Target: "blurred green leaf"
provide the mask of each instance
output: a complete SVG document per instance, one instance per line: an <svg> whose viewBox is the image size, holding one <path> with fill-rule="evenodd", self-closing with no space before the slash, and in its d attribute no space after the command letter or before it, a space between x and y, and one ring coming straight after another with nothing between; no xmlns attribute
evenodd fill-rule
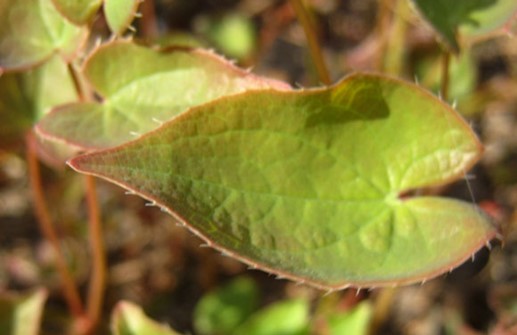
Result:
<svg viewBox="0 0 517 335"><path fill-rule="evenodd" d="M136 12L141 1L139 0L104 0L104 11L106 18L107 23L110 29L114 34L121 35L126 30L133 20Z"/></svg>
<svg viewBox="0 0 517 335"><path fill-rule="evenodd" d="M0 26L0 69L9 70L28 68L42 62L55 53L59 53L65 58L70 58L82 44L86 38L87 30L76 26L69 22L57 11L51 0L0 0L0 16L3 20Z"/></svg>
<svg viewBox="0 0 517 335"><path fill-rule="evenodd" d="M173 330L168 326L162 325L147 317L139 306L126 301L120 301L114 309L111 321L111 329L114 335L178 335L180 334Z"/></svg>
<svg viewBox="0 0 517 335"><path fill-rule="evenodd" d="M199 302L195 309L193 322L196 332L202 335L226 335L230 333L256 310L258 302L259 294L258 289L254 281L246 277L241 277L222 287L204 296Z"/></svg>
<svg viewBox="0 0 517 335"><path fill-rule="evenodd" d="M25 132L33 126L50 108L60 104L77 101L77 94L72 79L68 71L67 65L58 54L43 64L29 71L18 73L7 73L0 77L0 120L0 148L11 145L23 138Z"/></svg>
<svg viewBox="0 0 517 335"><path fill-rule="evenodd" d="M329 335L341 335L345 334L350 335L368 335L370 320L372 316L372 307L368 301L363 301L351 310L344 312L336 313L328 317Z"/></svg>
<svg viewBox="0 0 517 335"><path fill-rule="evenodd" d="M87 22L98 10L102 4L103 0L52 0L59 12L68 19L73 22L79 24L83 24Z"/></svg>
<svg viewBox="0 0 517 335"><path fill-rule="evenodd" d="M256 313L234 331L233 335L309 335L309 302L303 299L294 299L276 303Z"/></svg>
<svg viewBox="0 0 517 335"><path fill-rule="evenodd" d="M73 159L70 165L78 171L99 176L131 190L162 207L188 226L211 245L250 264L274 273L328 288L342 288L350 285L371 286L416 282L436 276L462 263L495 235L495 228L477 208L469 203L436 197L400 197L405 193L416 188L447 183L461 177L479 158L481 146L475 134L454 110L416 85L378 75L356 74L329 88L292 91L251 91L219 99L193 108L139 139L110 150L100 151Z"/></svg>
<svg viewBox="0 0 517 335"><path fill-rule="evenodd" d="M449 101L459 101L474 92L477 82L477 70L476 65L469 50L466 50L456 57L452 57L450 61L449 74ZM416 72L419 79L419 83L433 91L438 92L441 84L442 70L442 55L429 55L418 64Z"/></svg>
<svg viewBox="0 0 517 335"><path fill-rule="evenodd" d="M249 89L276 87L288 87L287 85L261 78L237 68L218 56L201 50L175 49L171 51L159 51L126 42L118 42L100 47L85 64L84 72L93 86L104 99L102 104L92 103L73 104L57 109L44 118L37 127L42 136L61 140L86 149L109 147L135 139L135 134L143 134L157 128L160 124L193 106L212 100L224 95L239 93Z"/></svg>
<svg viewBox="0 0 517 335"><path fill-rule="evenodd" d="M460 32L470 36L476 36L488 33L502 27L517 14L517 1L511 0L492 0L491 5L482 9L471 12L468 23L464 24L460 26Z"/></svg>
<svg viewBox="0 0 517 335"><path fill-rule="evenodd" d="M230 57L242 59L251 55L255 47L256 41L256 33L254 25L249 18L237 13L233 13L217 18L208 18L202 21L198 24L198 28L202 34L206 35L211 42L224 54Z"/></svg>
<svg viewBox="0 0 517 335"><path fill-rule="evenodd" d="M479 34L486 33L494 29L502 26L510 19L517 9L517 2L514 0L456 0L452 1L448 0L413 0L422 15L426 18L446 44L454 51L458 52L460 48L457 36L457 32L462 31L471 34Z"/></svg>
<svg viewBox="0 0 517 335"><path fill-rule="evenodd" d="M43 312L44 304L47 297L47 293L44 289L40 289L32 293L24 295L16 295L9 293L0 293L0 329L2 335L37 335L39 331L41 319Z"/></svg>

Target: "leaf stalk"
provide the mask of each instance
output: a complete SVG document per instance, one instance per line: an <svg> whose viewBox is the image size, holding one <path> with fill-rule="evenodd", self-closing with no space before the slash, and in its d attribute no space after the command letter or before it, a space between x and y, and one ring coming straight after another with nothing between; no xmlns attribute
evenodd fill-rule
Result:
<svg viewBox="0 0 517 335"><path fill-rule="evenodd" d="M448 101L449 95L450 76L449 72L450 64L450 59L451 55L449 51L444 51L442 58L442 62L441 67L442 71L441 78L441 83L440 94L443 101Z"/></svg>
<svg viewBox="0 0 517 335"><path fill-rule="evenodd" d="M65 300L72 315L78 318L84 317L84 311L79 292L69 269L62 250L57 233L52 223L52 219L47 206L43 189L35 139L33 133L29 132L26 136L26 157L28 166L29 180L34 202L34 210L41 233L50 244L54 250L56 258L56 268L59 274L63 288L63 293Z"/></svg>
<svg viewBox="0 0 517 335"><path fill-rule="evenodd" d="M291 5L295 12L298 19L304 30L311 55L313 61L317 71L319 79L322 83L326 85L330 85L331 81L328 69L324 61L323 53L319 43L315 32L315 28L312 20L305 6L302 2L302 0L290 0Z"/></svg>
<svg viewBox="0 0 517 335"><path fill-rule="evenodd" d="M92 256L92 271L88 290L87 305L87 313L93 328L97 325L100 319L106 282L106 266L105 247L103 239L101 222L96 189L96 181L94 176L85 176L86 186L86 194L88 207L89 221L89 239Z"/></svg>

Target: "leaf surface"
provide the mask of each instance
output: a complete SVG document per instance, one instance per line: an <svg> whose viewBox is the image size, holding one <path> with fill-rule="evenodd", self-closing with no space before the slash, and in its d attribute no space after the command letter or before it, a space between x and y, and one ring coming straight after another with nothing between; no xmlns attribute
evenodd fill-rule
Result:
<svg viewBox="0 0 517 335"><path fill-rule="evenodd" d="M221 58L205 51L177 49L170 52L159 51L125 42L117 42L99 49L86 63L84 71L92 85L103 98L102 104L94 103L81 103L68 105L58 108L42 120L37 128L41 136L66 142L81 148L92 149L111 147L134 139L136 135L148 132L158 127L160 123L168 120L192 106L204 103L224 95L232 94L251 89L275 87L287 88L287 85L258 77L237 68Z"/></svg>
<svg viewBox="0 0 517 335"><path fill-rule="evenodd" d="M251 55L256 45L256 30L252 22L251 18L236 13L232 13L221 17L215 18L207 18L199 23L199 30L224 54L239 59L243 59Z"/></svg>
<svg viewBox="0 0 517 335"><path fill-rule="evenodd" d="M111 321L111 328L114 335L178 335L180 334L166 326L162 325L146 316L145 314L139 306L126 301L123 301L118 303L114 310Z"/></svg>
<svg viewBox="0 0 517 335"><path fill-rule="evenodd" d="M24 295L15 295L4 293L0 296L0 329L2 330L2 334L17 335L36 335L38 334L45 301L47 297L47 292L43 288L32 293Z"/></svg>
<svg viewBox="0 0 517 335"><path fill-rule="evenodd" d="M457 37L457 32L462 32L471 35L475 35L484 34L502 26L517 12L517 2L514 0L457 0L453 1L445 0L413 0L420 12L429 22L450 48L455 52L459 51L459 43Z"/></svg>
<svg viewBox="0 0 517 335"><path fill-rule="evenodd" d="M222 334L229 334L247 318L251 315L258 306L259 292L257 287L252 279L245 277L241 277L226 285L202 297L195 309L193 321L196 333L201 335Z"/></svg>
<svg viewBox="0 0 517 335"><path fill-rule="evenodd" d="M415 85L377 75L356 74L329 88L284 92L268 90L247 92L195 107L139 139L123 146L78 157L69 163L76 170L105 178L137 193L161 206L215 247L250 264L286 277L328 288L343 288L349 285L368 286L415 282L440 274L461 263L494 236L494 228L476 207L464 202L434 197L399 198L401 194L416 188L445 183L461 177L478 159L482 148L473 132L455 111Z"/></svg>
<svg viewBox="0 0 517 335"><path fill-rule="evenodd" d="M25 132L29 129L53 106L77 100L77 96L72 79L68 71L67 66L63 60L59 55L55 55L49 60L43 64L31 70L23 72L9 73L0 76L0 120L0 148L12 145L22 139Z"/></svg>
<svg viewBox="0 0 517 335"><path fill-rule="evenodd" d="M106 18L107 23L110 29L113 33L117 35L121 35L128 27L131 23L135 16L140 0L104 0L104 11Z"/></svg>
<svg viewBox="0 0 517 335"><path fill-rule="evenodd" d="M0 69L7 70L14 70L30 67L42 62L55 53L59 53L66 58L70 58L82 44L86 37L87 30L74 25L62 16L53 5L52 0L0 0L0 16L3 20L0 26Z"/></svg>
<svg viewBox="0 0 517 335"><path fill-rule="evenodd" d="M340 335L344 334L365 335L369 334L369 326L371 322L373 311L371 304L367 301L363 301L352 309L345 312L336 312L328 317L328 327L330 335Z"/></svg>
<svg viewBox="0 0 517 335"><path fill-rule="evenodd" d="M276 303L261 310L253 315L240 326L231 334L238 335L242 334L251 335L274 335L278 334L287 335L309 335L309 302L303 299L293 299Z"/></svg>
<svg viewBox="0 0 517 335"><path fill-rule="evenodd" d="M87 22L98 10L102 4L103 0L52 0L59 12L68 19L73 22L79 24L83 24Z"/></svg>

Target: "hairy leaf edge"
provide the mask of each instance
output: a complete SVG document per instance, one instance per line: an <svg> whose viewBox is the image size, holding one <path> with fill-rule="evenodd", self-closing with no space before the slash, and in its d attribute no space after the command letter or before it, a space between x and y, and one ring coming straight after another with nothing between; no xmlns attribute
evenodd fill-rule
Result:
<svg viewBox="0 0 517 335"><path fill-rule="evenodd" d="M498 235L495 228L475 244L474 248L451 263L447 267L439 268L417 276L413 276L403 279L380 281L347 282L331 285L318 281L308 279L294 275L290 273L281 271L243 256L214 242L200 231L192 226L171 208L160 204L160 201L151 195L137 190L124 183L99 173L95 173L81 168L81 162L100 153L107 153L118 150L138 140L151 135L168 124L182 117L188 117L188 113L209 104L216 104L219 100L231 98L231 96L225 96L192 108L174 117L156 129L145 134L139 138L116 147L111 148L78 156L71 159L66 163L77 172L95 176L115 184L127 190L131 193L139 196L155 204L202 240L208 246L215 249L224 255L235 259L247 265L251 269L260 270L275 275L279 279L286 279L330 292L350 288L358 289L406 285L425 282L430 279L451 271L469 259L480 249L486 245ZM476 143L478 154L465 164L465 168L460 172L438 183L433 183L433 186L443 185L459 179L477 162L483 151L482 145L469 126L457 112L444 102L438 99L440 103L449 110L468 131L471 135L471 139ZM432 99L437 99L434 95L415 84L384 75L365 72L350 74L339 83L359 77L377 77L397 83L415 87ZM302 89L298 92L307 94L327 89L323 87L321 88ZM270 91L278 93L287 93L276 90L268 89L262 91ZM246 94L250 92L243 92L232 96ZM401 194L408 190L400 190Z"/></svg>
<svg viewBox="0 0 517 335"><path fill-rule="evenodd" d="M88 65L93 58L100 52L114 45L133 45L159 53L187 52L209 58L220 63L228 71L243 77L249 76L249 79L255 81L262 81L270 86L270 88L251 88L244 92L228 94L205 103L211 103L223 98L248 92L257 90L294 91L294 89L287 83L274 79L258 75L246 70L233 65L231 61L212 51L198 48L173 47L161 48L149 47L126 40L115 40L115 41L103 44L94 49L89 55L81 67L81 71L85 76L87 81L103 99L107 97L100 93L88 74ZM58 143L64 144L79 152L84 151L91 151L108 149L105 147L95 146L71 140L53 133L47 130L38 122L34 128L37 135L40 139ZM42 118L47 118L59 113L72 105L79 104L85 104L85 102L73 102L54 107ZM164 122L164 124L171 121L180 115L197 106L194 106ZM96 104L103 105L103 101L97 102L90 102ZM157 127L153 131L161 127Z"/></svg>

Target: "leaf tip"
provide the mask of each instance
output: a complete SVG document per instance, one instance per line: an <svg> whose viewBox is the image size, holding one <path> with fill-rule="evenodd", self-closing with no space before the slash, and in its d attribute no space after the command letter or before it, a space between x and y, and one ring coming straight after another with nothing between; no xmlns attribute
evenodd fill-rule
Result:
<svg viewBox="0 0 517 335"><path fill-rule="evenodd" d="M87 161L84 157L87 155L81 155L72 158L66 161L66 164L75 171L81 173L90 173L87 168Z"/></svg>

